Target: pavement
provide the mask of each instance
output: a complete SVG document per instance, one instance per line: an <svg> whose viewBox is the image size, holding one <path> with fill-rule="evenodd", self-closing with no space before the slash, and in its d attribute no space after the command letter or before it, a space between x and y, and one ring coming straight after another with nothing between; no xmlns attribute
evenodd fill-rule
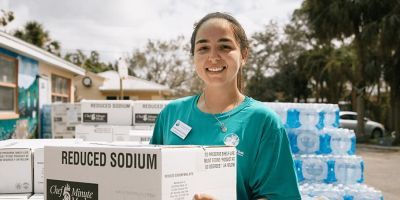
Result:
<svg viewBox="0 0 400 200"><path fill-rule="evenodd" d="M365 181L366 184L375 188L382 191L385 200L400 200L400 178L399 174L400 164L400 147L390 147L375 145L361 144L357 144L356 149L356 154L363 158L365 167L364 171Z"/></svg>

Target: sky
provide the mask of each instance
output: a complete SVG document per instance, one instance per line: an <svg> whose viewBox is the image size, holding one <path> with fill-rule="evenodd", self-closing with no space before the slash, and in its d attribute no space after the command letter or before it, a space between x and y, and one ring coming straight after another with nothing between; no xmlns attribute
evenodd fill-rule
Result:
<svg viewBox="0 0 400 200"><path fill-rule="evenodd" d="M90 50L97 50L100 54L101 60L108 62L113 61L132 52L138 48L143 48L149 39L154 40L164 40L175 39L182 34L189 41L193 28L193 24L209 12L226 12L233 15L243 26L248 36L257 31L262 31L265 25L272 20L282 25L288 22L292 12L301 5L302 0L0 0L0 9L14 12L15 19L5 28L8 32L22 27L26 22L34 20L42 24L49 32L51 38L61 42L62 52L75 52L78 48L88 54Z"/></svg>

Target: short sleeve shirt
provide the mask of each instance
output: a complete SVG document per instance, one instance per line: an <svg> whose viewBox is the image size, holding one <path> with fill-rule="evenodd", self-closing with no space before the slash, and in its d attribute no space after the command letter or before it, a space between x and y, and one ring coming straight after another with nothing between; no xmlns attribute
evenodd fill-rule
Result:
<svg viewBox="0 0 400 200"><path fill-rule="evenodd" d="M260 102L246 96L243 102L233 109L227 112L215 115L203 112L197 107L197 103L199 95L179 99L173 101L164 108L158 117L151 142L153 144L178 145L230 145L236 146L237 152L237 199L241 200L265 198L269 200L292 200L301 199L300 196L287 134L279 117ZM178 119L192 128L184 140L170 130ZM222 122L227 129L227 132L222 131L221 126Z"/></svg>

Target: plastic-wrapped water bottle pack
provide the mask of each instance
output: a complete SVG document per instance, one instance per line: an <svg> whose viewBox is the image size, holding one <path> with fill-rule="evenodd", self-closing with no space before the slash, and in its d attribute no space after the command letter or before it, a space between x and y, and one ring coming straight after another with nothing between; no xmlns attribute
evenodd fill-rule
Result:
<svg viewBox="0 0 400 200"><path fill-rule="evenodd" d="M324 128L335 128L339 127L339 108L337 104L322 104L300 103L274 103L266 102L265 105L276 112L281 118L286 128L316 128L320 130Z"/></svg>
<svg viewBox="0 0 400 200"><path fill-rule="evenodd" d="M301 185L302 199L309 200L383 200L382 193L374 189L363 184L364 180L364 163L361 157L355 156L356 142L356 136L353 130L339 128L339 108L337 104L286 103L269 102L264 104L274 111L280 116L288 134L290 144L294 159L298 180Z"/></svg>
<svg viewBox="0 0 400 200"><path fill-rule="evenodd" d="M364 184L340 185L324 184L300 184L300 190L303 200L383 200L383 196L381 192L372 187L370 187Z"/></svg>
<svg viewBox="0 0 400 200"><path fill-rule="evenodd" d="M338 184L349 184L364 183L364 163L361 157L357 156L339 155L324 156L320 155L301 155L299 156L295 156L294 159L298 181L301 183L308 183L312 184L315 183Z"/></svg>
<svg viewBox="0 0 400 200"><path fill-rule="evenodd" d="M354 131L352 130L337 128L325 128L321 130L314 128L298 128L296 129L287 129L288 136L290 141L291 149L293 154L309 154L326 155L330 154L339 155L355 155L355 149L356 139Z"/></svg>

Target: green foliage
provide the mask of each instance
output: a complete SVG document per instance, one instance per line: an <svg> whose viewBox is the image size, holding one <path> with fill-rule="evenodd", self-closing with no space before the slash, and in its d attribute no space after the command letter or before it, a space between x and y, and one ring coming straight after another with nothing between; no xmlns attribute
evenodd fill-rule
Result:
<svg viewBox="0 0 400 200"><path fill-rule="evenodd" d="M2 9L1 8L2 15L0 17L0 27L4 27L12 21L14 20L14 13L11 11L6 11Z"/></svg>
<svg viewBox="0 0 400 200"><path fill-rule="evenodd" d="M77 50L76 52L72 53L67 53L64 58L66 60L78 66L80 66L86 70L96 73L98 73L114 69L116 69L116 64L114 65L111 63L106 64L106 63L100 61L99 54L97 51L91 51L89 55L90 56L85 55L81 50Z"/></svg>
<svg viewBox="0 0 400 200"><path fill-rule="evenodd" d="M189 45L183 36L179 36L178 38L167 41L156 40L156 41L149 40L144 49L136 49L135 51L127 60L129 64L129 72L131 75L168 86L175 91L175 96L183 96L200 90L200 81L195 76L194 69L189 52Z"/></svg>
<svg viewBox="0 0 400 200"><path fill-rule="evenodd" d="M43 26L39 23L35 21L31 21L26 23L22 29L17 30L14 32L14 36L34 45L44 49L49 52L54 54L60 56L60 45L58 41L51 39L49 32L45 30Z"/></svg>

